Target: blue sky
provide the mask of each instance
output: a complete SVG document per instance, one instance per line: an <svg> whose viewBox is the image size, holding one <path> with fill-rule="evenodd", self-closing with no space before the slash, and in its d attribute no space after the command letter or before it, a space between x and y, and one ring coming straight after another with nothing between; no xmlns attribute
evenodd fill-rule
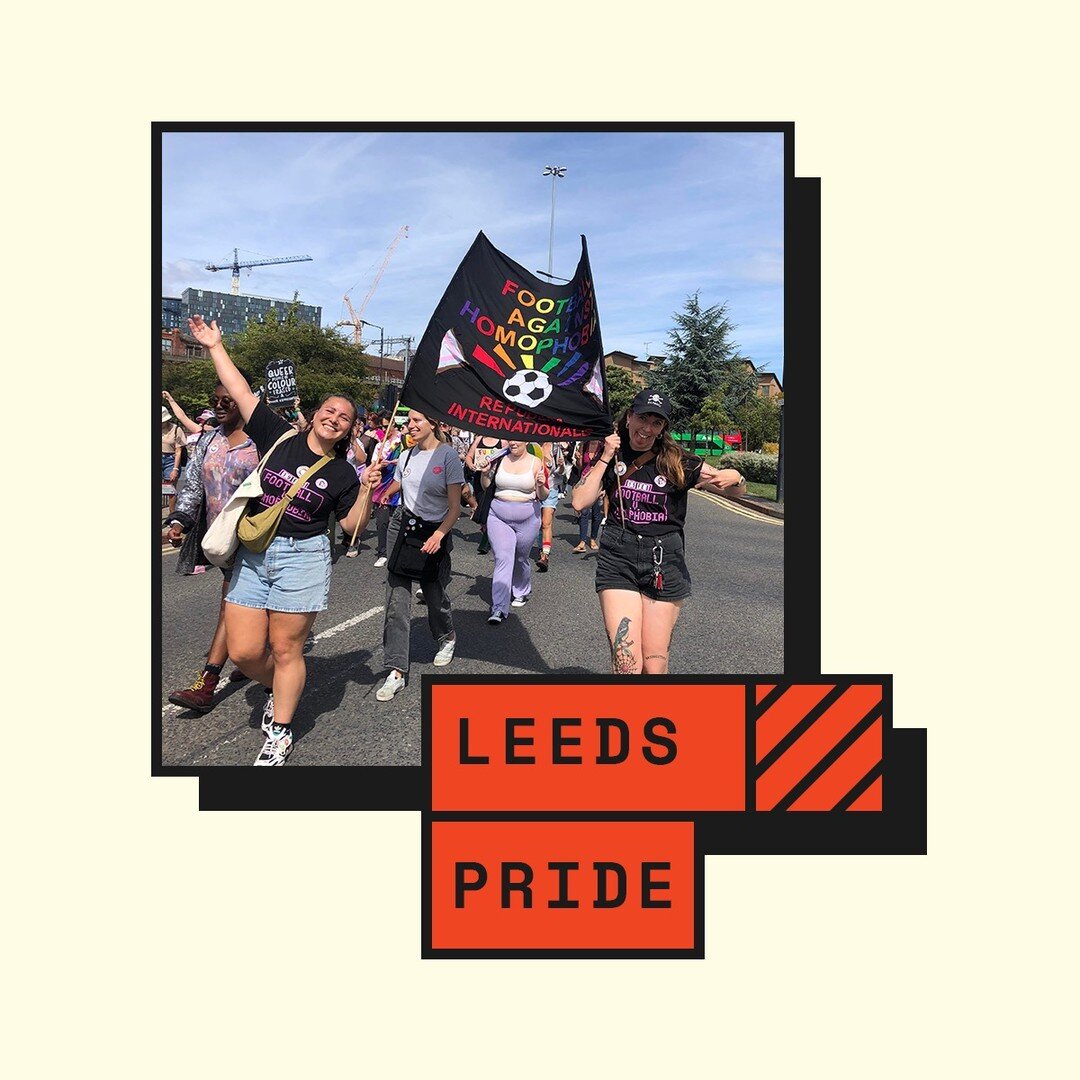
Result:
<svg viewBox="0 0 1080 1080"><path fill-rule="evenodd" d="M186 286L229 292L230 274L204 271L206 262L231 261L232 247L241 249L241 260L307 254L314 261L242 271L240 292L289 299L297 289L303 302L322 305L324 327L346 317L342 294L360 305L399 226L409 225L409 237L399 244L363 316L392 336L413 335L414 347L454 270L480 229L506 254L531 270L547 270L552 180L541 175L546 164L567 166L567 175L557 181L554 273L569 277L578 261L581 233L587 235L605 350L662 354L674 313L690 293L700 290L702 304L726 303L742 353L783 379L783 143L779 133L311 133L166 133L163 152L163 294L178 295Z"/></svg>

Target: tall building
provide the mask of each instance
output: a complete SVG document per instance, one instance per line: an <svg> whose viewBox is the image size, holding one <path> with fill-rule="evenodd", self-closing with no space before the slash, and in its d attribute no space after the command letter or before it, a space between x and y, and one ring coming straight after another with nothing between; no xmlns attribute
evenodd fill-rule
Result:
<svg viewBox="0 0 1080 1080"><path fill-rule="evenodd" d="M240 334L250 320L263 322L272 310L282 320L292 305L291 300L226 293L188 288L182 292L182 317L184 327L188 317L199 314L208 322L215 320L225 336ZM321 326L321 306L298 304L296 308L297 317L303 321L317 326ZM163 319L165 313L163 297Z"/></svg>
<svg viewBox="0 0 1080 1080"><path fill-rule="evenodd" d="M183 311L183 300L178 297L161 297L161 325L163 330L169 330L178 329L186 325L186 317Z"/></svg>

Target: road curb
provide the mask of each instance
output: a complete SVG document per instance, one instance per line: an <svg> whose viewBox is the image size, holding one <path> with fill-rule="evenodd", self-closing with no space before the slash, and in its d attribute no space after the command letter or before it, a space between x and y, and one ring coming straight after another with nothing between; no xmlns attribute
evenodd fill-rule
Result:
<svg viewBox="0 0 1080 1080"><path fill-rule="evenodd" d="M784 512L782 506L768 501L746 496L726 495L725 497L738 504L777 519L784 520Z"/></svg>

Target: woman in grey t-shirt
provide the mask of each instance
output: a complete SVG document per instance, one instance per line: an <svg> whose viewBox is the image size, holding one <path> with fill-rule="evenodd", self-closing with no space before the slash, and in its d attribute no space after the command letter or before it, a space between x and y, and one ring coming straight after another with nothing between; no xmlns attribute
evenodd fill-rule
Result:
<svg viewBox="0 0 1080 1080"><path fill-rule="evenodd" d="M405 426L412 444L397 459L393 481L387 490L390 496L401 491L401 503L391 519L386 546L391 555L387 571L387 595L384 622L384 661L389 674L376 694L377 700L388 701L404 686L409 664L409 630L413 578L394 571L394 556L403 522L417 519L437 526L420 550L428 555L428 564L418 577L427 608L429 626L438 646L434 661L436 667L450 664L456 643L447 588L451 574L450 552L452 545L450 532L460 512L464 471L454 447L440 441L436 424L419 412L411 410Z"/></svg>

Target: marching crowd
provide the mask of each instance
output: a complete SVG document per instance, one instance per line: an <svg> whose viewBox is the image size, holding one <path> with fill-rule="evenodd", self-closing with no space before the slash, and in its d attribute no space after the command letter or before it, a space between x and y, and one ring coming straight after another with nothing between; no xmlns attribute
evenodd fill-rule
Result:
<svg viewBox="0 0 1080 1080"><path fill-rule="evenodd" d="M339 528L347 557L356 557L360 534L371 523L377 544L374 569L387 575L382 649L386 674L374 696L388 702L405 686L409 669L409 623L413 597L425 603L438 668L451 664L457 643L449 594L454 525L463 511L484 530L479 552L494 555L489 623L496 627L529 601L533 572L549 571L554 511L569 490L581 531L574 552L597 551L596 587L615 674L666 674L672 629L691 588L683 537L689 490L696 487L727 495L744 489L740 473L714 468L680 450L669 432L670 403L662 393L644 389L617 421L612 435L578 444L510 442L460 431L414 410L369 415L346 395L330 395L306 418L297 399L291 409L273 410L252 390L250 377L231 361L216 324L190 319L190 332L210 352L219 380L207 408L191 420L166 390L162 410L162 483L176 487L167 509L164 538L179 549L177 572L190 575L218 565L223 576L218 616L203 669L190 687L170 693L169 701L201 713L209 711L227 659L235 664L230 679L254 679L267 688L257 766L283 766L293 747L292 723L306 680L305 648L318 612L328 607L332 542Z"/></svg>

